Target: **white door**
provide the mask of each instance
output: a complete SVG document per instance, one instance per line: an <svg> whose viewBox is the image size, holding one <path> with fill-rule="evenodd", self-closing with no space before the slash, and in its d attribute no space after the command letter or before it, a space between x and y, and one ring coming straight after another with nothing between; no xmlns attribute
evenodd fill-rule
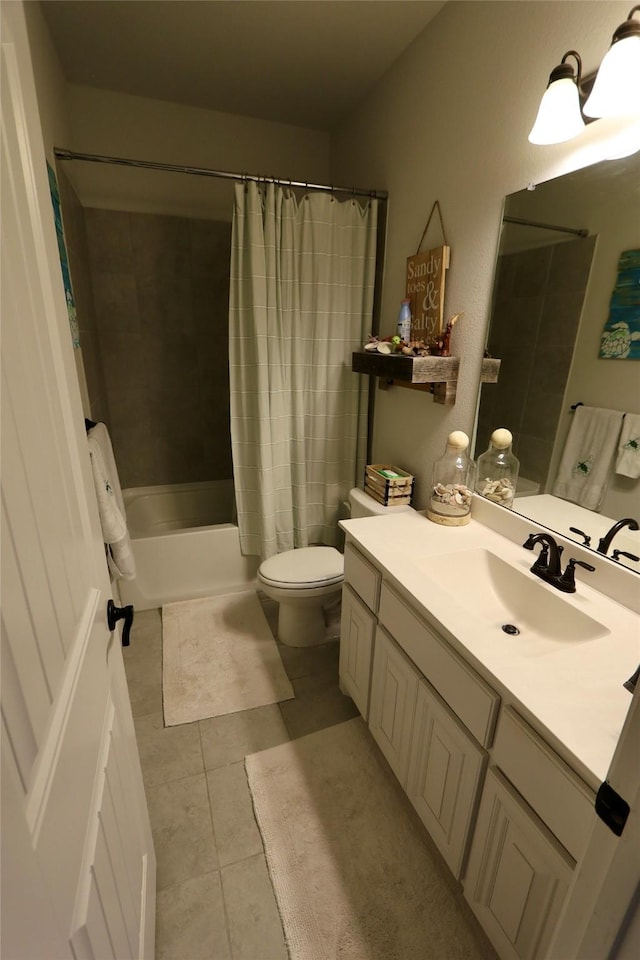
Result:
<svg viewBox="0 0 640 960"><path fill-rule="evenodd" d="M118 635L108 633L106 607L110 589L91 476L59 263L23 8L21 3L2 3L2 17L2 558L2 958L9 960L154 957L155 862Z"/></svg>

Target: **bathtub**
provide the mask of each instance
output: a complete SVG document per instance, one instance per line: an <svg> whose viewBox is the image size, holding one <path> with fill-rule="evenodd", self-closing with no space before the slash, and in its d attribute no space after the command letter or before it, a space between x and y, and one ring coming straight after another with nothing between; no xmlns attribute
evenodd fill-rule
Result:
<svg viewBox="0 0 640 960"><path fill-rule="evenodd" d="M231 480L131 488L122 490L136 565L136 577L133 581L120 580L118 584L122 603L131 604L138 610L152 609L170 602L243 590L254 584L259 561L258 557L243 557L240 552L238 528L234 522L235 512L233 485Z"/></svg>

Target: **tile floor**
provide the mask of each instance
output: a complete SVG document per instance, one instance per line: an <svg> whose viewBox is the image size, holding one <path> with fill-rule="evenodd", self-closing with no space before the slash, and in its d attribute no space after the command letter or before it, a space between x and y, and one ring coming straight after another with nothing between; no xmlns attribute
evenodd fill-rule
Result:
<svg viewBox="0 0 640 960"><path fill-rule="evenodd" d="M244 756L347 720L359 714L351 699L342 695L338 688L339 604L329 614L328 635L337 638L314 648L294 648L277 644L296 699L216 718L165 728L163 724L161 611L136 612L131 646L123 652L157 860L156 960L287 960L287 952L260 835L254 816L244 766ZM277 605L259 593L272 632L276 635ZM484 939L472 914L468 911L469 921ZM451 888L459 896L454 879L450 879ZM494 956L487 941L487 956Z"/></svg>
<svg viewBox="0 0 640 960"><path fill-rule="evenodd" d="M353 702L338 689L338 640L313 648L278 647L295 692L295 699L226 716L168 728L163 727L162 702L162 647L160 610L137 612L130 647L123 652L157 859L157 899L156 960L287 960L281 925L265 861L261 838L253 813L243 762L245 756L357 716ZM261 596L267 618L275 634L276 604ZM337 620L330 624L330 632L337 636Z"/></svg>

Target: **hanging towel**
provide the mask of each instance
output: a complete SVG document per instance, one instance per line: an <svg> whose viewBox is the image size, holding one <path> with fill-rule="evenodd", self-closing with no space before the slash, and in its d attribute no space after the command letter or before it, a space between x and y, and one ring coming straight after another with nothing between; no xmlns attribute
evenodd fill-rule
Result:
<svg viewBox="0 0 640 960"><path fill-rule="evenodd" d="M589 510L597 510L603 500L622 425L623 412L614 411L580 405L575 411L573 421L566 441L553 491L554 495L579 504Z"/></svg>
<svg viewBox="0 0 640 960"><path fill-rule="evenodd" d="M633 414L627 413L624 418L618 449L615 472L620 475L632 478L640 478L640 414Z"/></svg>
<svg viewBox="0 0 640 960"><path fill-rule="evenodd" d="M107 546L107 556L109 568L116 579L133 579L135 575L135 563L126 521L126 514L111 442L106 426L102 423L97 423L87 434L90 457L97 497L99 514L104 541Z"/></svg>

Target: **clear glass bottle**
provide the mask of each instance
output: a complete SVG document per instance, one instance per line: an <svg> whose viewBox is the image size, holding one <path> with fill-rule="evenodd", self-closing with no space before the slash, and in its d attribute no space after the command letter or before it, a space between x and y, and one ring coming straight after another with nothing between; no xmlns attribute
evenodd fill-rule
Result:
<svg viewBox="0 0 640 960"><path fill-rule="evenodd" d="M427 512L427 517L436 523L454 526L469 523L471 512L471 505L475 475L475 464L468 454L469 438L463 431L454 431L448 436L445 454L434 463L431 495Z"/></svg>
<svg viewBox="0 0 640 960"><path fill-rule="evenodd" d="M411 301L408 299L402 299L401 306L399 313L397 327L397 334L404 342L408 344L411 338Z"/></svg>
<svg viewBox="0 0 640 960"><path fill-rule="evenodd" d="M478 465L476 485L475 489L477 493L490 500L511 509L513 506L519 469L519 462L512 451L512 435L510 431L504 428L499 428L492 433L488 450L478 458Z"/></svg>

